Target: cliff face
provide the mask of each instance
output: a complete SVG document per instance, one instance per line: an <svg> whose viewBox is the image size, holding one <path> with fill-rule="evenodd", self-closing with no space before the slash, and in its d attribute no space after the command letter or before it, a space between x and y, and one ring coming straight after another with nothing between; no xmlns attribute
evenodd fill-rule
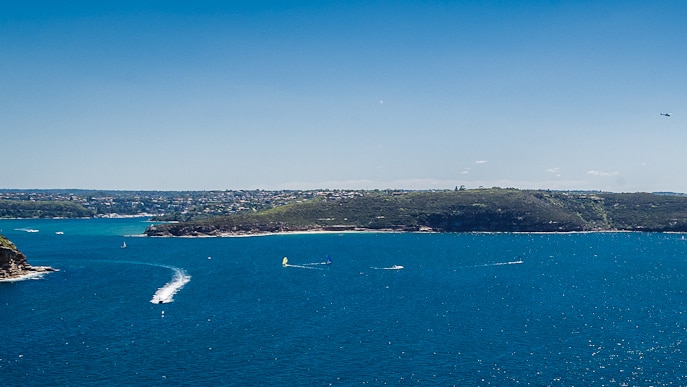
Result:
<svg viewBox="0 0 687 387"><path fill-rule="evenodd" d="M34 273L56 271L53 268L45 266L32 266L28 263L25 255L19 251L13 243L0 235L0 280L16 278L25 275Z"/></svg>

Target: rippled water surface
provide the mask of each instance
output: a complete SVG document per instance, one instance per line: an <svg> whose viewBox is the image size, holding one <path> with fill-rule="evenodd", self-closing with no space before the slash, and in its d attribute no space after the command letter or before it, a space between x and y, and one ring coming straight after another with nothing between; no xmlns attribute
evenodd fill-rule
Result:
<svg viewBox="0 0 687 387"><path fill-rule="evenodd" d="M687 385L685 357L682 351L687 324L687 243L680 234L607 233L569 234L386 234L364 233L291 235L233 238L148 238L131 236L142 232L148 223L138 219L102 220L0 220L1 231L20 248L34 265L50 265L61 270L38 279L0 284L0 322L4 336L0 348L0 382L4 385L123 385L561 385ZM281 266L286 255L290 265Z"/></svg>

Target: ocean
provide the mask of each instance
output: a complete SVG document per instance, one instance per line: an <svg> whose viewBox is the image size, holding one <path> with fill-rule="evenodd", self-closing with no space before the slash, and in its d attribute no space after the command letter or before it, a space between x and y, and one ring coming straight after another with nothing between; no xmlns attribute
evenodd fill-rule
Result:
<svg viewBox="0 0 687 387"><path fill-rule="evenodd" d="M681 234L633 233L512 234L500 233L419 234L415 233L356 233L300 234L222 238L149 238L139 236L149 223L138 219L0 220L0 231L17 245L32 265L49 265L60 270L37 279L0 283L0 384L4 386L47 385L293 386L418 385L441 386L625 386L687 386L687 356L682 352L687 326L687 242ZM282 267L282 257L288 257L289 266Z"/></svg>

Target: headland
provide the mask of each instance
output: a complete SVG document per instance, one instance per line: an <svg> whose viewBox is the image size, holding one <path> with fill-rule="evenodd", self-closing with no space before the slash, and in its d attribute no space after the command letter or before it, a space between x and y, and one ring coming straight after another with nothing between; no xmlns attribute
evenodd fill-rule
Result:
<svg viewBox="0 0 687 387"><path fill-rule="evenodd" d="M53 268L48 266L33 266L28 263L25 255L17 249L15 245L0 234L0 282L13 281L41 275L48 272L57 271Z"/></svg>
<svg viewBox="0 0 687 387"><path fill-rule="evenodd" d="M491 188L487 189L428 192L394 192L370 191L347 197L325 196L259 211L253 211L178 223L149 226L145 233L149 236L184 236L188 237L227 236L243 236L301 232L346 232L355 231L394 232L531 232L535 233L605 231L687 232L687 196L637 193L572 192Z"/></svg>

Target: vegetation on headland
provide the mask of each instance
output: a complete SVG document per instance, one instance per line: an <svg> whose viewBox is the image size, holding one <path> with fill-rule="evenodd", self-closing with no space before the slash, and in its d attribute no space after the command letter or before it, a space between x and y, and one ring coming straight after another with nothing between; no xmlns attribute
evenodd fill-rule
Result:
<svg viewBox="0 0 687 387"><path fill-rule="evenodd" d="M7 239L2 235L0 235L0 248L4 248L17 250L16 249L16 247L11 241Z"/></svg>
<svg viewBox="0 0 687 387"><path fill-rule="evenodd" d="M361 191L356 195L344 197L319 196L299 203L293 203L252 213L239 213L227 216L181 223L152 226L145 233L151 236L183 236L232 235L321 230L328 231L367 230L387 231L484 232L561 232L623 230L636 231L687 231L687 197L676 195L660 195L648 193L600 193L505 189L482 189L430 192L410 191Z"/></svg>

